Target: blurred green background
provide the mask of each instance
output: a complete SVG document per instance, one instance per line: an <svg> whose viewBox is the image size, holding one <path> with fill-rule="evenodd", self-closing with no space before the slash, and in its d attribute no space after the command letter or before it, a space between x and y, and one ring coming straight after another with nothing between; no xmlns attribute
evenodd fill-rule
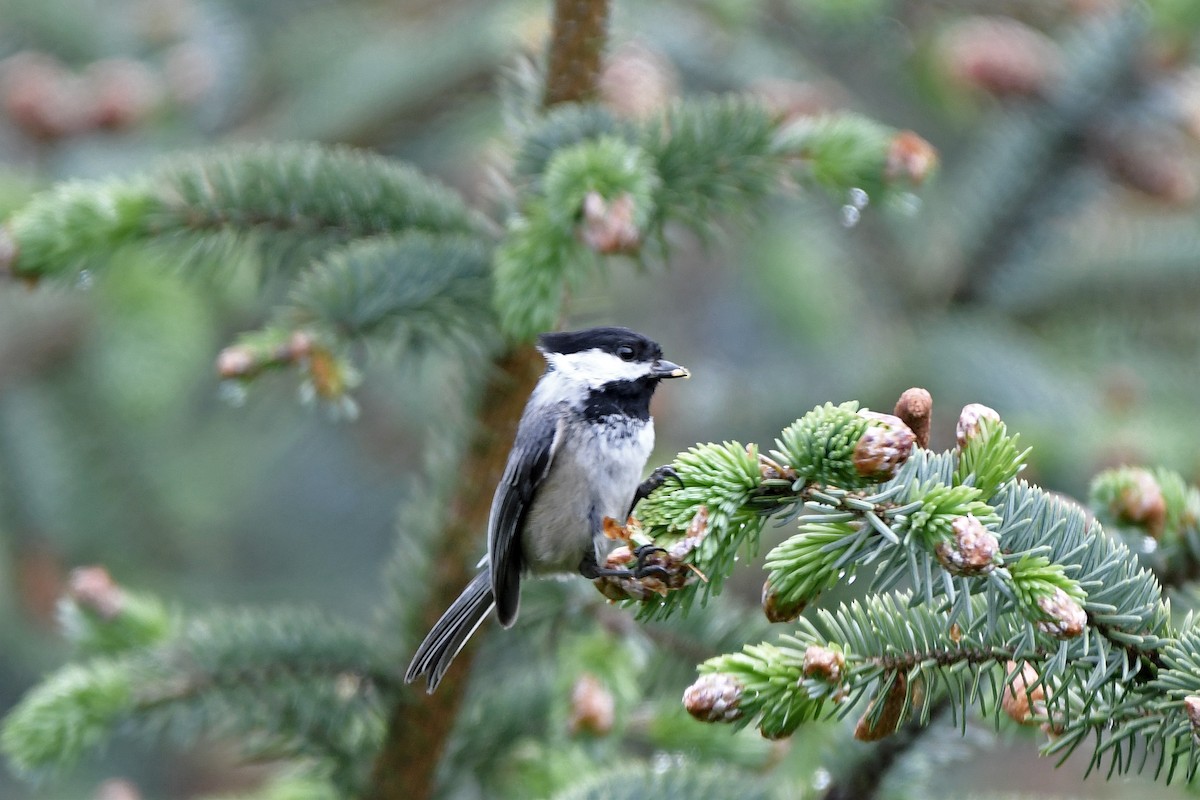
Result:
<svg viewBox="0 0 1200 800"><path fill-rule="evenodd" d="M991 404L1034 450L1028 475L1050 488L1080 497L1094 472L1119 463L1154 463L1200 478L1196 398L1200 392L1200 216L1200 68L1194 53L1200 10L1186 0L1156 3L1148 25L1114 25L1122 0L616 2L603 98L625 115L651 114L678 93L752 91L788 115L852 109L921 135L938 147L942 167L933 184L882 208L863 195L786 198L704 242L680 232L669 268L619 268L573 299L571 325L619 322L651 334L695 379L659 393L657 464L697 440L771 441L782 427L817 403L851 399L887 411L904 388L923 385L935 396L934 448L950 444L958 408L969 401ZM297 402L288 381L261 380L246 398L226 396L212 368L217 351L267 313L252 268L233 262L215 278L163 269L149 252L128 252L103 279L83 275L77 287L0 285L0 713L67 654L55 628L54 605L73 566L103 563L122 584L151 590L187 608L289 601L365 620L384 591L380 572L439 427L455 424L453 404L435 400L464 391L451 368L368 362L357 422L336 424ZM0 214L56 180L132 173L162 154L218 142L297 139L348 143L410 160L485 206L494 195L490 174L505 158L499 76L542 48L549 25L549 3L380 0L0 0ZM960 796L964 763L976 788L1106 797L1162 791L1145 781L1080 784L1081 763L1057 771L1036 757L1032 738L939 732L942 761L915 760L897 771L896 786L930 786L930 796ZM129 778L149 797L180 798L253 786L261 770L236 767L220 746L187 753L122 742L64 782L37 791L0 772L1 798L122 797L112 778Z"/></svg>

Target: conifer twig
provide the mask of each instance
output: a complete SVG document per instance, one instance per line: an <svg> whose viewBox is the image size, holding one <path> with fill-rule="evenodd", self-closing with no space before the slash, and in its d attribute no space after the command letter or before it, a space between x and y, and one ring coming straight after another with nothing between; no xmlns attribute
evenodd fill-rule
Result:
<svg viewBox="0 0 1200 800"><path fill-rule="evenodd" d="M606 0L556 0L554 6L553 30L548 57L544 105L548 107L567 102L579 102L589 99L595 94L607 32L609 4Z"/></svg>

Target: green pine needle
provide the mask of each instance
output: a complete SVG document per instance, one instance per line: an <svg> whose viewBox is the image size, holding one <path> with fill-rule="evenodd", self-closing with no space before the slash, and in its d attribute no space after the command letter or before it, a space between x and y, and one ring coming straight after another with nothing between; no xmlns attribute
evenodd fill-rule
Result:
<svg viewBox="0 0 1200 800"><path fill-rule="evenodd" d="M1015 479L1030 451L1027 447L1024 451L1017 450L1019 436L1008 437L1005 423L987 418L980 418L978 433L970 438L960 453L958 465L955 472L955 483L968 483L979 488L984 499L990 498L1002 486Z"/></svg>
<svg viewBox="0 0 1200 800"><path fill-rule="evenodd" d="M910 503L920 503L920 507L909 513L904 520L897 523L896 528L909 532L915 540L931 550L939 543L950 539L953 520L958 517L974 516L984 526L996 526L1001 520L993 508L981 499L983 492L974 486L962 485L948 486L941 484L913 484L906 499Z"/></svg>
<svg viewBox="0 0 1200 800"><path fill-rule="evenodd" d="M799 533L779 544L768 553L764 567L769 571L767 581L781 606L798 610L814 600L822 591L835 586L848 567L843 566L843 558L849 549L861 546L862 541L858 534L863 530L861 523L843 522L822 523L813 522L802 525Z"/></svg>
<svg viewBox="0 0 1200 800"><path fill-rule="evenodd" d="M795 157L800 163L799 178L828 191L840 199L850 188L860 188L873 198L883 191L889 182L886 173L889 150L896 131L874 120L855 114L840 114L805 118L791 125L781 133L779 149Z"/></svg>
<svg viewBox="0 0 1200 800"><path fill-rule="evenodd" d="M608 110L598 105L570 103L557 105L549 109L525 131L514 158L514 174L520 178L534 178L541 175L557 152L590 140L619 133L621 128L616 120Z"/></svg>
<svg viewBox="0 0 1200 800"><path fill-rule="evenodd" d="M319 615L302 611L219 613L187 621L174 636L157 645L62 668L26 696L4 723L0 746L20 773L33 777L64 768L120 730L139 731L153 735L167 734L187 745L202 736L240 735L248 756L309 757L327 761L336 772L349 770L343 760L379 744L384 730L379 693L393 690L395 677L375 662L371 643L363 635Z"/></svg>
<svg viewBox="0 0 1200 800"><path fill-rule="evenodd" d="M9 230L19 254L12 271L27 277L69 275L80 269L102 267L117 248L131 244L173 244L172 260L201 265L227 250L231 244L253 240L265 245L269 266L296 258L297 248L310 254L339 241L416 229L433 232L490 235L486 220L468 208L454 192L407 166L387 158L343 148L291 144L238 147L178 157L139 177L98 182L67 184L39 195L9 219Z"/></svg>
<svg viewBox="0 0 1200 800"><path fill-rule="evenodd" d="M677 609L688 610L699 595L702 602L719 593L740 554L751 556L757 551L758 538L766 518L750 502L761 481L757 449L734 442L696 446L678 455L671 465L679 479L671 478L636 507L635 513L647 534L662 546L668 546L683 536L702 505L708 512L707 533L689 560L705 577L691 582L680 591L670 593L663 603L644 603L638 609L642 619L664 618Z"/></svg>
<svg viewBox="0 0 1200 800"><path fill-rule="evenodd" d="M715 215L734 212L749 213L754 201L764 198L780 185L786 166L776 147L778 117L759 103L745 97L721 96L709 98L678 101L661 118L646 125L638 140L649 155L661 182L656 203L661 221L676 220L702 230L713 222Z"/></svg>
<svg viewBox="0 0 1200 800"><path fill-rule="evenodd" d="M125 660L102 659L82 664L71 664L57 671L28 693L6 717L0 735L0 746L16 773L27 779L42 778L71 766L85 753L102 744L128 713L136 691L137 677Z"/></svg>
<svg viewBox="0 0 1200 800"><path fill-rule="evenodd" d="M328 331L342 341L373 337L410 350L432 349L460 343L487 341L495 326L491 321L491 292L489 251L479 240L456 235L441 236L415 231L393 236L383 236L360 240L330 251L296 281L281 316L293 326Z"/></svg>
<svg viewBox="0 0 1200 800"><path fill-rule="evenodd" d="M855 448L870 424L868 419L858 413L859 404L852 401L835 406L831 402L815 408L783 431L777 443L784 462L795 470L800 480L822 486L830 485L848 489L868 485L871 481L859 474L853 460Z"/></svg>
<svg viewBox="0 0 1200 800"><path fill-rule="evenodd" d="M176 631L179 621L156 596L122 590L120 605L115 616L102 615L69 599L60 600L58 611L58 619L61 628L80 656L113 655L132 649L152 646L166 639Z"/></svg>

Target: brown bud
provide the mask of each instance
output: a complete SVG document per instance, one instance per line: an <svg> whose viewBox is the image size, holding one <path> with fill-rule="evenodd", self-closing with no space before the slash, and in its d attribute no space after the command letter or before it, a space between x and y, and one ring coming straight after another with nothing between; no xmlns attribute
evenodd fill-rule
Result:
<svg viewBox="0 0 1200 800"><path fill-rule="evenodd" d="M97 787L94 796L94 800L141 800L142 796L136 785L128 780L117 778L106 780Z"/></svg>
<svg viewBox="0 0 1200 800"><path fill-rule="evenodd" d="M1117 498L1113 501L1111 509L1120 519L1143 527L1151 536L1158 538L1162 533L1166 519L1166 502L1159 484L1152 473L1144 469L1130 469L1129 473L1131 480L1122 487Z"/></svg>
<svg viewBox="0 0 1200 800"><path fill-rule="evenodd" d="M598 90L603 101L617 116L635 119L643 119L661 110L676 92L679 80L677 72L671 62L661 54L641 44L629 44L615 51L607 60L598 79Z"/></svg>
<svg viewBox="0 0 1200 800"><path fill-rule="evenodd" d="M700 504L693 515L683 539L679 540L668 549L668 557L679 562L698 548L708 533L709 514L707 505Z"/></svg>
<svg viewBox="0 0 1200 800"><path fill-rule="evenodd" d="M9 277L15 275L19 249L9 226L0 226L0 276Z"/></svg>
<svg viewBox="0 0 1200 800"><path fill-rule="evenodd" d="M590 190L584 198L583 209L583 220L580 232L581 239L590 249L603 254L628 253L635 252L641 244L641 233L635 221L635 207L632 195L624 192L610 201L598 192Z"/></svg>
<svg viewBox="0 0 1200 800"><path fill-rule="evenodd" d="M903 672L898 672L886 695L873 697L862 717L858 721L854 734L855 739L868 742L881 740L893 734L904 719L903 715L908 688L907 675ZM912 702L909 706L910 710L918 706L923 700L923 686L915 681L912 690ZM870 721L879 703L884 704L874 725Z"/></svg>
<svg viewBox="0 0 1200 800"><path fill-rule="evenodd" d="M330 351L323 348L312 348L307 354L309 379L317 397L327 401L338 399L345 395L353 381L345 366Z"/></svg>
<svg viewBox="0 0 1200 800"><path fill-rule="evenodd" d="M770 457L763 454L759 454L759 468L761 480L782 480L795 481L798 477L794 468L783 464Z"/></svg>
<svg viewBox="0 0 1200 800"><path fill-rule="evenodd" d="M902 393L895 406L895 414L913 433L918 447L925 448L929 447L932 409L932 398L929 392L923 388L913 387Z"/></svg>
<svg viewBox="0 0 1200 800"><path fill-rule="evenodd" d="M250 349L241 345L233 345L222 350L219 354L217 360L217 370L219 377L227 379L245 377L257 369L256 361Z"/></svg>
<svg viewBox="0 0 1200 800"><path fill-rule="evenodd" d="M628 546L623 545L615 548L609 552L606 558L605 567L608 569L621 569L627 567L635 558L631 550Z"/></svg>
<svg viewBox="0 0 1200 800"><path fill-rule="evenodd" d="M906 181L915 186L921 185L936 169L939 161L936 149L927 141L913 131L905 130L896 134L890 142L885 164L884 177L887 182Z"/></svg>
<svg viewBox="0 0 1200 800"><path fill-rule="evenodd" d="M798 618L802 613L807 604L805 601L785 603L773 589L769 580L763 583L761 600L764 613L770 623L781 623L790 622Z"/></svg>
<svg viewBox="0 0 1200 800"><path fill-rule="evenodd" d="M1118 183L1149 198L1173 206L1180 206L1190 204L1200 192L1200 186L1191 167L1191 156L1180 135L1174 136L1161 129L1134 126L1126 130L1120 130L1096 137L1093 143L1093 149L1109 176Z"/></svg>
<svg viewBox="0 0 1200 800"><path fill-rule="evenodd" d="M877 480L889 480L908 459L915 439L913 432L896 416L860 410L859 414L872 421L856 445L853 455L853 462L857 471L861 476Z"/></svg>
<svg viewBox="0 0 1200 800"><path fill-rule="evenodd" d="M1190 724L1194 732L1200 733L1200 696L1196 695L1189 695L1184 698L1184 704L1186 713Z"/></svg>
<svg viewBox="0 0 1200 800"><path fill-rule="evenodd" d="M302 330L297 330L291 334L286 345L286 357L291 360L298 360L307 356L311 353L314 348L315 342L310 334Z"/></svg>
<svg viewBox="0 0 1200 800"><path fill-rule="evenodd" d="M1036 668L1028 662L1023 662L1018 673L1016 661L1009 661L1006 668L1011 680L1001 696L1001 705L1006 714L1018 723L1026 724L1033 716L1044 716L1047 693L1043 683L1031 689L1040 677Z"/></svg>
<svg viewBox="0 0 1200 800"><path fill-rule="evenodd" d="M571 707L568 723L569 730L572 735L583 733L599 736L605 735L612 731L615 715L615 702L612 692L595 676L585 673L579 677L573 688L571 698Z"/></svg>
<svg viewBox="0 0 1200 800"><path fill-rule="evenodd" d="M845 665L844 655L839 651L816 645L811 645L806 649L803 662L803 671L806 676L817 678L828 683L840 683Z"/></svg>
<svg viewBox="0 0 1200 800"><path fill-rule="evenodd" d="M987 419L997 423L1001 421L1000 415L993 408L977 403L972 403L963 407L956 425L956 437L959 449L964 449L969 441L979 435L981 428L981 421Z"/></svg>
<svg viewBox="0 0 1200 800"><path fill-rule="evenodd" d="M987 530L973 515L968 515L954 518L952 524L953 539L940 542L935 546L935 554L940 564L950 573L957 576L978 576L990 572L996 567L999 544L994 534Z"/></svg>
<svg viewBox="0 0 1200 800"><path fill-rule="evenodd" d="M1039 95L1059 78L1062 72L1062 52L1053 39L1014 19L1006 17L977 17L966 19L949 27L941 37L938 55L944 71L950 79L961 86L999 97L1026 97Z"/></svg>
<svg viewBox="0 0 1200 800"><path fill-rule="evenodd" d="M113 58L97 61L90 65L83 76L91 98L91 124L99 128L114 130L127 128L143 120L161 100L165 90L162 79L144 63L130 58Z"/></svg>
<svg viewBox="0 0 1200 800"><path fill-rule="evenodd" d="M105 568L101 566L77 568L70 573L67 590L68 597L81 608L95 613L100 619L108 621L117 617L124 608L125 600L124 592L113 580Z"/></svg>
<svg viewBox="0 0 1200 800"><path fill-rule="evenodd" d="M732 676L721 673L708 673L701 676L684 691L683 702L688 713L699 720L709 722L729 722L741 718L742 712L738 707L743 691L742 685Z"/></svg>
<svg viewBox="0 0 1200 800"><path fill-rule="evenodd" d="M1086 612L1073 598L1060 588L1056 588L1052 594L1040 597L1037 601L1039 607L1049 619L1036 622L1036 628L1058 639L1068 639L1076 637L1082 633L1087 623Z"/></svg>
<svg viewBox="0 0 1200 800"><path fill-rule="evenodd" d="M78 133L87 128L90 109L88 94L79 79L54 57L36 51L23 51L5 60L0 66L2 81L0 88L6 114L26 135L37 139L52 140Z"/></svg>

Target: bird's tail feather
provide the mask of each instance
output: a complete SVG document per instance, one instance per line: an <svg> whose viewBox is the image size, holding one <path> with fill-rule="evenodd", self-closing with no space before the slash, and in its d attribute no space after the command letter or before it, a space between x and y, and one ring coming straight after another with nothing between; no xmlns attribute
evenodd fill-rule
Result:
<svg viewBox="0 0 1200 800"><path fill-rule="evenodd" d="M485 568L474 578L435 624L416 651L405 674L405 682L411 682L421 675L426 675L427 691L431 693L436 689L454 658L494 606L490 569Z"/></svg>

